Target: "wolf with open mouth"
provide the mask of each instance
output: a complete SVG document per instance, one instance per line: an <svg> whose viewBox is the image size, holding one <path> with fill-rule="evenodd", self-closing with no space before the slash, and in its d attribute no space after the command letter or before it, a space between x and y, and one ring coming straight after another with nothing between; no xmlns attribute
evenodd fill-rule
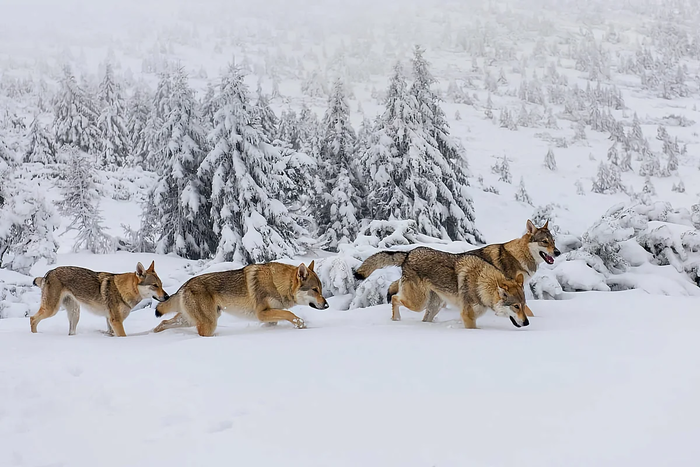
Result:
<svg viewBox="0 0 700 467"><path fill-rule="evenodd" d="M537 271L538 266L544 262L548 264L553 264L556 257L561 254L555 245L555 241L548 227L548 221L540 228L536 227L532 221L528 220L526 224L526 231L523 236L502 244L492 244L464 253L479 257L501 271L505 277L514 281L518 274L523 274L526 281ZM397 281L390 285L387 296L388 301L391 302L391 297L397 293L399 288L399 282ZM422 321L432 322L437 312L428 307ZM526 311L527 316L534 316L528 307Z"/></svg>

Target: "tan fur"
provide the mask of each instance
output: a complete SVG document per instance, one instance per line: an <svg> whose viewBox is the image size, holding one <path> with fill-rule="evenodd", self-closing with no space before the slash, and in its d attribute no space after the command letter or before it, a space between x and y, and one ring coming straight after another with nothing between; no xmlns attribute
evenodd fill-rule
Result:
<svg viewBox="0 0 700 467"><path fill-rule="evenodd" d="M464 253L477 256L499 269L508 278L513 280L521 273L527 280L537 271L538 265L545 261L539 254L533 255L533 250L546 252L552 258L559 256L560 252L556 247L554 239L549 230L547 221L542 227L538 228L529 219L526 224L526 233L521 237L502 244L492 244ZM374 270L391 265L399 265L413 254L412 252L382 252L368 258L355 273L356 278L363 279L369 276ZM391 303L391 298L398 290L398 280L390 285L386 299ZM434 316L428 309L423 320L430 322ZM528 306L526 310L527 316L534 316Z"/></svg>
<svg viewBox="0 0 700 467"><path fill-rule="evenodd" d="M146 270L141 263L137 264L136 272L118 274L92 271L84 268L68 266L59 267L50 271L42 278L34 278L34 284L42 289L41 305L37 313L30 318L31 331L36 334L38 324L44 319L55 316L62 304L67 311L69 319L69 335L74 335L78 324L81 306L96 314L107 317L108 333L121 337L126 336L123 326L123 322L138 303L147 298L153 298L163 301L169 297L162 287L162 283L154 269L154 261Z"/></svg>
<svg viewBox="0 0 700 467"><path fill-rule="evenodd" d="M390 286L392 310L392 320L400 320L400 305L417 312L426 311L423 321L431 321L444 305L448 303L460 309L463 322L466 328L475 328L477 319L488 309L494 309L497 313L509 315L516 326L525 326L529 324L526 314L528 310L523 289L524 276L520 273L513 279L509 279L498 269L479 256L465 254L452 254L425 247L419 247L410 251L401 262L402 274L401 279ZM383 265L395 265L394 257L383 252L372 256L359 269L370 275L370 268L379 269Z"/></svg>
<svg viewBox="0 0 700 467"><path fill-rule="evenodd" d="M212 336L216 330L218 319L222 311L233 314L255 317L262 322L275 324L279 321L288 321L298 328L304 328L305 324L302 319L286 309L295 305L308 305L323 309L329 307L322 294L322 285L314 270L314 261L308 267L302 264L298 267L280 263L255 264L236 270L204 274L190 279L167 301L158 305L156 309L156 317L177 311L175 318L162 321L153 331L158 332L175 327L196 326L198 333L202 336Z"/></svg>

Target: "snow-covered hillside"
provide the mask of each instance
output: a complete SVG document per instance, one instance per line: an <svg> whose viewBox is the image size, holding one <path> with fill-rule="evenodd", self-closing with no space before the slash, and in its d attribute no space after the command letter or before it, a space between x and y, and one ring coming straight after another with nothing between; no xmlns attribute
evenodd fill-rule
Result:
<svg viewBox="0 0 700 467"><path fill-rule="evenodd" d="M0 356L0 465L289 465L695 465L698 409L694 397L700 279L700 6L692 0L631 1L620 4L559 0L358 2L283 0L261 2L128 0L99 2L28 0L0 7ZM41 323L37 336L29 333L28 317L38 310L40 293L31 280L61 264L122 273L153 261L169 294L194 275L273 260L295 264L315 260L330 310L295 309L311 329L271 328L223 317L215 339L199 339L192 329L150 333L158 322L146 302L125 321L127 340L103 337L104 319L83 313L76 337L68 338L65 311ZM432 325L407 311L403 323L391 323L385 290L399 272L389 267L359 284L351 271L375 251L426 245L453 253L521 236L528 220L549 225L563 254L525 284L529 303L536 316L528 328L517 330L491 313L475 332L463 330L455 310L443 310Z"/></svg>

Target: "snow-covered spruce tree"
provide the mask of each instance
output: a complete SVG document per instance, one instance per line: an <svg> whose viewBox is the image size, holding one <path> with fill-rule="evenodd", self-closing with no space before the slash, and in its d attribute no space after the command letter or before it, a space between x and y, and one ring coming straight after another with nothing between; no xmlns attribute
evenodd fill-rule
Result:
<svg viewBox="0 0 700 467"><path fill-rule="evenodd" d="M289 144L293 149L298 150L301 148L299 122L296 113L293 109L282 111L278 124L277 133L279 139Z"/></svg>
<svg viewBox="0 0 700 467"><path fill-rule="evenodd" d="M209 186L198 176L198 169L206 154L206 137L197 112L197 103L184 69L179 68L168 73L168 95L158 92L159 125L150 136L149 149L163 165L159 168L160 178L153 194L153 203L145 207L144 218L157 220L156 251L161 254L173 253L189 259L198 259L210 257L216 245L215 237L210 219Z"/></svg>
<svg viewBox="0 0 700 467"><path fill-rule="evenodd" d="M466 240L475 243L483 242L481 235L473 224L473 211L466 183L466 168L458 165L460 161L456 159L450 161L439 151L437 142L432 135L440 129L429 125L438 123L441 117L429 116L436 106L425 103L424 114L419 110L416 95L426 96L425 90L409 92L401 65L397 63L387 92L386 109L379 119L371 139L369 150L362 156L362 165L368 192L367 201L369 217L379 220L414 220L420 233L436 237Z"/></svg>
<svg viewBox="0 0 700 467"><path fill-rule="evenodd" d="M509 164L507 157L504 155L502 159L500 164L496 163L491 169L492 173L499 175L499 181L502 181L506 183L512 183L512 176L510 171Z"/></svg>
<svg viewBox="0 0 700 467"><path fill-rule="evenodd" d="M303 95L313 98L316 97L321 97L327 94L327 88L325 80L318 70L314 70L303 82L301 86L301 91Z"/></svg>
<svg viewBox="0 0 700 467"><path fill-rule="evenodd" d="M355 160L356 136L349 119L349 111L343 83L339 78L334 84L329 96L327 109L322 122L325 132L319 162L316 186L317 200L315 204L315 215L322 242L332 251L336 251L339 243L351 243L355 239L359 226L360 213L362 212L360 183L357 176L357 165Z"/></svg>
<svg viewBox="0 0 700 467"><path fill-rule="evenodd" d="M205 126L207 126L213 122L215 109L213 107L214 98L216 93L216 88L213 82L208 82L206 90L204 97L202 99L200 106L201 119Z"/></svg>
<svg viewBox="0 0 700 467"><path fill-rule="evenodd" d="M621 163L620 162L619 156L617 148L617 144L615 142L609 149L607 153L608 162L613 165L620 167Z"/></svg>
<svg viewBox="0 0 700 467"><path fill-rule="evenodd" d="M544 160L544 166L550 170L552 171L556 171L557 170L557 166L555 157L553 152L551 148L550 148L547 153Z"/></svg>
<svg viewBox="0 0 700 467"><path fill-rule="evenodd" d="M113 238L104 233L102 223L103 219L99 210L99 195L94 181L95 170L89 155L75 148L68 148L62 159L67 160L62 176L62 199L56 203L59 211L63 215L71 218L71 222L65 231L77 230L78 233L73 248L74 253L84 249L96 254L112 253L115 249L115 243Z"/></svg>
<svg viewBox="0 0 700 467"><path fill-rule="evenodd" d="M671 141L670 138L663 142L663 151L667 158L667 164L664 170L665 175L669 175L678 170L679 161L678 158L679 150L678 146L677 141Z"/></svg>
<svg viewBox="0 0 700 467"><path fill-rule="evenodd" d="M128 158L127 163L132 166L138 166L143 167L146 162L148 155L148 151L146 130L151 109L149 99L148 90L142 85L137 85L134 89L133 93L128 102L127 109L126 133L129 143Z"/></svg>
<svg viewBox="0 0 700 467"><path fill-rule="evenodd" d="M55 263L58 245L54 237L54 233L61 221L53 208L37 189L28 189L22 186L12 186L4 182L0 188L0 268L6 268L24 274L29 274L32 266L43 258L49 264ZM4 175L0 169L0 176Z"/></svg>
<svg viewBox="0 0 700 467"><path fill-rule="evenodd" d="M652 196L656 196L656 191L654 186L649 176L645 176L645 183L641 192Z"/></svg>
<svg viewBox="0 0 700 467"><path fill-rule="evenodd" d="M263 94L261 89L258 87L257 94L257 101L255 105L254 112L264 133L267 137L269 141L273 142L278 139L278 125L279 123L276 115L270 106L268 98Z"/></svg>
<svg viewBox="0 0 700 467"><path fill-rule="evenodd" d="M200 178L211 182L212 218L218 242L215 258L219 261L237 261L245 263L268 261L285 256L294 256L301 251L297 240L304 232L280 201L280 187L288 185L273 167L279 159L279 152L266 138L258 122L254 117L253 107L249 101L248 90L238 69L232 64L222 79L219 90L214 99L214 128L208 138L212 148L205 158L199 170Z"/></svg>
<svg viewBox="0 0 700 467"><path fill-rule="evenodd" d="M127 135L127 121L125 105L118 85L115 81L111 64L108 63L105 68L105 74L99 87L98 96L100 111L97 121L97 126L100 137L98 149L101 165L108 168L122 167L126 165L131 144Z"/></svg>
<svg viewBox="0 0 700 467"><path fill-rule="evenodd" d="M78 86L75 77L67 66L63 71L64 74L60 81L60 89L54 100L54 116L53 129L58 146L70 145L89 153L93 153L98 148L99 140L99 131L97 127L98 113L88 94Z"/></svg>
<svg viewBox="0 0 700 467"><path fill-rule="evenodd" d="M602 160L599 165L597 177L593 182L591 191L595 193L608 194L616 193L624 190L624 188L621 181L620 172L617 166L605 163Z"/></svg>
<svg viewBox="0 0 700 467"><path fill-rule="evenodd" d="M639 170L639 176L658 176L662 175L661 170L659 155L653 152L647 148L642 148L642 163Z"/></svg>
<svg viewBox="0 0 700 467"><path fill-rule="evenodd" d="M520 181L519 186L515 194L515 200L521 202L534 206L532 200L526 190L523 177L521 177Z"/></svg>
<svg viewBox="0 0 700 467"><path fill-rule="evenodd" d="M686 190L684 184L682 180L680 180L678 184L673 183L675 184L672 185L672 191L680 193L685 193Z"/></svg>
<svg viewBox="0 0 700 467"><path fill-rule="evenodd" d="M167 116L170 111L169 106L173 83L173 74L171 70L167 69L159 74L159 80L150 110L150 112L144 132L147 152L144 162L144 169L156 171L160 173L164 171L167 164L167 155L163 152L167 145L168 134L161 134L161 130L166 123Z"/></svg>
<svg viewBox="0 0 700 467"><path fill-rule="evenodd" d="M475 225L475 216L472 197L468 192L468 165L464 148L456 139L452 138L446 116L440 105L441 97L431 88L437 81L430 72L428 63L423 56L424 50L416 45L412 60L414 80L409 93L414 96L422 128L427 134L426 142L436 148L438 152L426 151L427 163L432 157L435 169L442 172L443 178L436 177L435 183L437 200L445 210L434 219L441 219L440 224L449 238L453 240L464 240L483 243L482 237ZM437 176L439 172L431 172ZM433 226L439 225L433 221ZM425 191L432 191L431 187Z"/></svg>
<svg viewBox="0 0 700 467"><path fill-rule="evenodd" d="M28 142L24 157L24 162L32 162L46 164L56 163L56 151L53 139L49 135L46 128L40 123L36 115L29 127L27 138Z"/></svg>
<svg viewBox="0 0 700 467"><path fill-rule="evenodd" d="M319 158L324 136L324 129L316 114L307 105L303 104L299 116L298 122L300 146L300 150L315 159Z"/></svg>

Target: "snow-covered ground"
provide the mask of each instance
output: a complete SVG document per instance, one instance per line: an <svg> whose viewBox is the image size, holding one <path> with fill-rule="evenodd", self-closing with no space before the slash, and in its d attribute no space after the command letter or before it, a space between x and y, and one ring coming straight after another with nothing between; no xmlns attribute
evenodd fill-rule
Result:
<svg viewBox="0 0 700 467"><path fill-rule="evenodd" d="M83 313L76 337L68 337L65 312L42 322L38 334L30 334L28 319L0 319L0 466L138 466L231 465L262 466L622 466L695 465L700 455L700 406L696 400L700 381L697 330L700 325L696 299L647 295L639 290L613 293L580 293L559 301L537 301L530 304L536 315L528 328L516 329L508 321L489 314L479 322L480 330L463 330L457 312L444 309L433 324L421 323L419 315L405 311L402 323L390 322L389 305L339 312L333 298L329 310L294 309L310 326L300 331L284 323L273 329L223 316L215 338L200 338L193 329L150 333L158 321L150 308L134 312L126 322L127 339L104 337L104 319Z"/></svg>
<svg viewBox="0 0 700 467"><path fill-rule="evenodd" d="M349 268L383 245L366 236L334 253L316 250L284 262L317 261L331 306L328 310L293 309L310 327L299 331L284 322L275 328L222 316L215 338L200 338L192 328L151 333L158 322L151 307L138 309L125 321L126 339L107 338L104 319L83 312L76 336L69 337L65 310L40 324L38 334L30 334L28 317L38 309L40 292L30 281L55 266L70 265L121 273L152 262L170 294L192 275L243 266L146 253L72 254L76 236L66 215L56 220L57 262L31 261L30 275L0 267L0 319L0 354L0 466L357 466L696 466L700 457L700 371L700 291L699 114L700 79L699 10L692 0L626 3L514 0L500 2L382 1L322 2L265 1L260 4L216 0L164 2L153 0L99 2L28 0L0 8L0 173L7 155L24 156L30 143L30 125L35 117L53 136L54 99L66 63L72 67L80 85L95 96L109 61L131 109L141 86L152 103L160 73L175 62L187 72L189 85L200 100L231 61L243 67L251 92L259 85L277 116L308 106L320 119L326 110L328 87L338 75L348 84L349 116L355 130L385 110L383 95L396 60L408 66L414 44L424 45L452 136L466 148L476 226L489 244L521 236L528 218L550 221L560 247L572 246L552 267L542 266L527 292L536 317L522 330L490 313L479 320L480 330L465 330L455 310L442 310L435 323L421 323L421 315L402 310L403 322L391 322L388 304L361 308L383 292L380 279L355 292ZM112 167L95 175L106 233L124 237L123 225L139 229L147 192L164 177L141 167ZM632 170L623 170L617 188L593 192L601 163L610 161L611 146L623 156L624 146L598 127L598 110L622 125L632 147L644 141L666 169L675 143L678 168L646 178L640 148L632 149ZM62 199L60 158L48 165L38 160L13 167L11 196L37 191L51 204ZM688 89L666 100L656 80ZM430 245L455 253L471 247L465 241ZM596 94L619 91L625 104L617 107ZM500 121L505 111L520 122L516 132ZM534 83L547 98L540 104L526 92ZM511 180L492 168L507 158ZM545 168L545 154L552 150L557 169ZM521 200L521 179L531 202ZM532 293L557 300L534 300Z"/></svg>

